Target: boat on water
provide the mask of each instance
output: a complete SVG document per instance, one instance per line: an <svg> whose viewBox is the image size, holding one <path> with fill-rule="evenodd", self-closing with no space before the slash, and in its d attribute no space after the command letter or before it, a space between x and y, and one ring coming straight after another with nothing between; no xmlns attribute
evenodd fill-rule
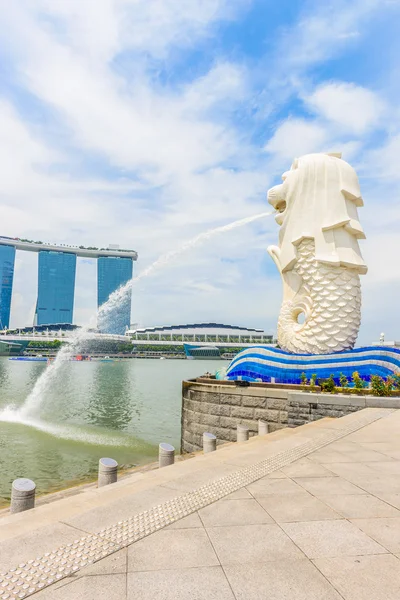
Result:
<svg viewBox="0 0 400 600"><path fill-rule="evenodd" d="M36 356L38 357L30 356L17 356L15 357L9 357L8 361L9 360L17 361L34 362L46 362L48 361L47 357L42 357Z"/></svg>
<svg viewBox="0 0 400 600"><path fill-rule="evenodd" d="M90 361L103 362L114 362L119 359L110 358L109 356L92 358L94 357L83 355L78 355L65 359L72 362L86 362ZM46 357L41 355L39 356L21 356L9 357L9 361L10 360L29 362L46 362L50 364L55 361L55 357Z"/></svg>

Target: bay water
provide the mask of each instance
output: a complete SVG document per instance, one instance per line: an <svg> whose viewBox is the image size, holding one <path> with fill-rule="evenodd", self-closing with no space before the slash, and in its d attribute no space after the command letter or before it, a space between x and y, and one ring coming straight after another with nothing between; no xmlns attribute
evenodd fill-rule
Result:
<svg viewBox="0 0 400 600"><path fill-rule="evenodd" d="M198 376L207 371L214 373L216 369L229 364L226 360L201 360L122 359L111 362L92 361L64 362L57 377L48 388L40 406L40 414L33 415L25 422L0 421L0 506L8 503L13 479L25 476L35 481L38 494L59 490L96 478L99 457L112 457L127 468L157 460L158 442L170 442L179 453L180 443L181 393L182 380ZM16 411L22 406L38 378L46 367L46 363L15 361L0 356L0 411L8 407Z"/></svg>

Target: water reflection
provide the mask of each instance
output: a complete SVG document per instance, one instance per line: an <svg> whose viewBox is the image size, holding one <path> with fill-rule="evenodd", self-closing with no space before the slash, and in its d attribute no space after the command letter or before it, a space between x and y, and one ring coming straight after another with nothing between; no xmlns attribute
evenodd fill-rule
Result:
<svg viewBox="0 0 400 600"><path fill-rule="evenodd" d="M7 368L7 364L5 360L1 360L0 363L0 390L4 390L9 380L9 372Z"/></svg>
<svg viewBox="0 0 400 600"><path fill-rule="evenodd" d="M133 417L137 420L140 420L142 403L135 398L135 391L131 384L127 362L121 362L111 363L92 363L94 369L92 383L89 395L89 400L85 417L86 422L109 429L126 430Z"/></svg>

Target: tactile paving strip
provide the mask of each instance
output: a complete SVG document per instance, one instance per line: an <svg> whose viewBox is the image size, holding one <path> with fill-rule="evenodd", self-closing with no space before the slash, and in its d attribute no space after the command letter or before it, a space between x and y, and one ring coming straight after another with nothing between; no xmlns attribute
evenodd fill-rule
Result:
<svg viewBox="0 0 400 600"><path fill-rule="evenodd" d="M96 534L85 536L40 557L21 564L5 573L0 575L0 600L13 600L26 598L34 593L127 546L222 498L295 461L388 415L393 411L387 409L383 411L371 411L358 418L322 434L315 439L266 459L248 467L243 468L232 474L225 476L157 506L128 518L100 531Z"/></svg>
<svg viewBox="0 0 400 600"><path fill-rule="evenodd" d="M5 574L0 576L0 600L17 599L22 599L42 589L63 578L76 572L82 568L105 557L119 549L115 543L95 535L88 535L74 541L51 552L46 553L42 556L20 564Z"/></svg>

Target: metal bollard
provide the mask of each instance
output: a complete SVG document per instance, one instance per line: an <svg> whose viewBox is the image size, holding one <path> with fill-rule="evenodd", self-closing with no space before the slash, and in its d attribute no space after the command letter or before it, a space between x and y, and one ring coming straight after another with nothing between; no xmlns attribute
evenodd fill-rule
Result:
<svg viewBox="0 0 400 600"><path fill-rule="evenodd" d="M264 435L268 434L268 423L262 420L259 420L258 423L258 435Z"/></svg>
<svg viewBox="0 0 400 600"><path fill-rule="evenodd" d="M207 453L211 452L216 451L216 436L213 434L208 432L204 432L206 433L203 433L203 450L204 454Z"/></svg>
<svg viewBox="0 0 400 600"><path fill-rule="evenodd" d="M98 487L102 487L117 482L117 474L118 462L111 458L102 458L99 460L98 479Z"/></svg>
<svg viewBox="0 0 400 600"><path fill-rule="evenodd" d="M159 443L159 468L164 467L170 465L174 463L175 455L175 448L171 445L167 443Z"/></svg>
<svg viewBox="0 0 400 600"><path fill-rule="evenodd" d="M237 442L243 442L248 440L249 438L249 429L248 427L244 425L238 424L237 427Z"/></svg>
<svg viewBox="0 0 400 600"><path fill-rule="evenodd" d="M34 508L35 502L35 496L36 484L32 480L25 478L19 478L14 480L12 484L10 513L19 513Z"/></svg>

